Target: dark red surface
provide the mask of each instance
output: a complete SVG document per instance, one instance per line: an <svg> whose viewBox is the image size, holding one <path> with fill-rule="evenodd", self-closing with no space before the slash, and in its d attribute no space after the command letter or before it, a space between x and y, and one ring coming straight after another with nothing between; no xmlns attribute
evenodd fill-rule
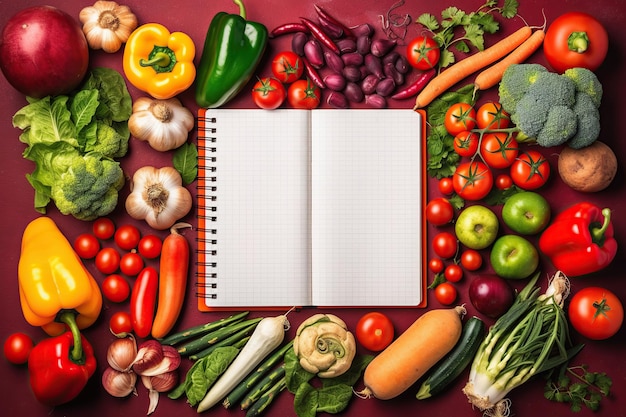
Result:
<svg viewBox="0 0 626 417"><path fill-rule="evenodd" d="M24 146L18 139L19 131L11 126L11 116L26 103L25 98L0 77L0 128L2 144L0 155L0 208L3 228L0 238L5 257L0 266L0 338L2 342L13 331L27 332L36 342L46 337L42 331L27 324L20 313L16 274L22 232L28 222L39 215L33 208L33 193L24 176L33 170L33 165L21 157ZM29 389L27 369L0 359L0 406L3 415L46 416L143 416L148 406L147 391L139 384L137 397L118 399L110 396L101 388L100 377L105 366L105 351L113 337L108 331L108 320L114 312L129 307L105 302L100 319L84 333L94 345L99 362L98 371L79 398L69 404L50 409L37 403ZM626 46L624 7L620 0L577 1L520 0L519 14L531 25L542 25L546 16L548 23L562 13L571 10L586 11L596 16L607 28L610 39L609 57L597 73L606 90L602 106L602 139L614 149L621 163L626 156L626 145L621 134ZM230 0L181 0L174 2L129 0L123 3L130 5L142 23L160 22L172 30L186 31L195 41L199 56L210 19L219 11L237 12ZM469 416L481 414L469 405L460 390L467 379L465 373L445 394L431 400L419 401L414 398L416 388L409 389L402 397L387 401L354 399L343 415L364 417L388 415ZM575 336L576 340L587 344L574 362L588 364L593 371L606 371L614 382L611 399L603 401L601 410L595 414L585 410L577 416L626 416L623 406L626 396L626 370L623 357L626 330L622 330L610 340L595 342ZM557 212L573 202L587 199L613 208L617 239L621 243L626 235L626 221L621 213L622 195L625 190L624 171L621 165L617 177L608 190L592 195L576 193L565 187L555 174L543 191ZM282 23L298 20L299 16L316 17L312 2L265 0L247 0L248 18L262 22L270 28ZM514 416L529 417L537 414L565 416L571 413L566 405L551 403L543 398L543 382L539 377L511 393ZM395 3L365 0L359 2L318 0L320 5L349 25L367 22L375 26L380 36L380 17ZM612 290L626 302L626 284L623 277L625 253L623 243L613 264L602 272L572 281L573 292L587 285L602 285ZM171 154L156 152L143 143L133 140L123 166L127 174L146 164L162 166L171 164ZM454 5L470 12L483 3L479 0L438 2L422 0L407 0L395 13L408 14L414 19L425 11L438 15L444 7ZM197 311L192 277L189 283L185 307L177 329L223 317L227 313L201 313ZM69 239L90 229L91 224L60 215L52 207L49 212ZM154 416L191 416L197 413L182 401L171 401L163 395ZM385 311L392 319L399 334L425 310L395 309ZM24 7L41 4L36 0L10 2L0 1L0 25L4 26L9 17ZM121 71L122 52L110 55L100 52L91 52L92 65L109 66ZM294 416L292 394L284 393L266 415ZM49 2L77 17L81 8L92 3L73 0L57 0ZM365 309L346 309L335 311L353 328ZM292 337L298 324L315 311L306 310L290 313L292 328L287 337ZM267 56L289 46L289 37L270 41ZM521 17L503 22L501 34L511 33L523 23ZM248 96L244 94L228 105L232 107L254 107ZM131 221L121 206L112 216L118 225ZM459 303L468 303L466 291L471 275L459 284L460 296ZM218 416L236 416L244 414L237 410L227 411L217 407L209 413ZM186 106L196 111L192 93L188 91L180 97ZM411 107L412 101L392 103L393 107ZM144 222L134 222L145 234L150 230ZM428 293L429 308L441 307ZM259 73L268 75L269 67L266 59ZM546 64L540 51L531 60ZM428 195L439 196L432 180ZM417 35L417 26L411 25L407 37ZM141 97L139 90L129 87L133 98ZM557 157L555 153L548 155L554 169ZM553 269L544 262L544 277ZM195 216L191 213L185 220L195 223ZM186 233L193 246L194 234ZM487 44L494 42L494 37L487 37ZM276 314L255 311L255 315ZM469 305L468 314L476 314ZM121 199L129 192L125 187Z"/></svg>

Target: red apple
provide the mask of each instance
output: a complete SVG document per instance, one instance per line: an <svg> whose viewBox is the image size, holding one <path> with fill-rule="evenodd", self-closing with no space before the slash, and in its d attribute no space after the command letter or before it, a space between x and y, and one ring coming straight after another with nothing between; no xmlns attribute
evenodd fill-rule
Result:
<svg viewBox="0 0 626 417"><path fill-rule="evenodd" d="M37 6L24 9L13 16L4 27L0 41L0 68L8 81L14 88L29 97L39 98L49 95L67 94L79 85L87 72L89 60L88 45L79 22L62 10L51 6Z"/></svg>

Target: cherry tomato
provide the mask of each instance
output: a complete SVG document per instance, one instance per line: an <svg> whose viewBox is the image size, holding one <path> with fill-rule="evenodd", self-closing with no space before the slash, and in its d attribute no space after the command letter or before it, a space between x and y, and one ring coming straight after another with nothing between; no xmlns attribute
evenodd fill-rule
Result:
<svg viewBox="0 0 626 417"><path fill-rule="evenodd" d="M287 93L287 97L290 107L302 109L313 109L319 107L321 96L321 89L308 79L302 79L294 82L289 86Z"/></svg>
<svg viewBox="0 0 626 417"><path fill-rule="evenodd" d="M479 252L473 249L467 249L462 252L460 259L461 265L468 271L473 271L477 270L481 267L483 262L482 257Z"/></svg>
<svg viewBox="0 0 626 417"><path fill-rule="evenodd" d="M503 109L500 103L490 101L481 105L476 111L476 119L477 127L481 129L504 129L510 126L510 115L505 111Z"/></svg>
<svg viewBox="0 0 626 417"><path fill-rule="evenodd" d="M445 198L435 198L428 203L426 207L425 212L426 218L428 222L436 226L440 226L451 222L454 216L454 209L451 203Z"/></svg>
<svg viewBox="0 0 626 417"><path fill-rule="evenodd" d="M443 261L439 258L431 258L428 264L428 267L431 271L432 272L436 274L442 272L444 269L444 265Z"/></svg>
<svg viewBox="0 0 626 417"><path fill-rule="evenodd" d="M496 187L501 190L506 190L512 187L513 183L512 179L509 175L505 174L501 174L496 177L495 182Z"/></svg>
<svg viewBox="0 0 626 417"><path fill-rule="evenodd" d="M447 259L452 258L456 254L458 247L458 243L456 237L452 233L448 232L441 232L434 236L432 243L434 251L436 255L443 259Z"/></svg>
<svg viewBox="0 0 626 417"><path fill-rule="evenodd" d="M525 190L534 190L544 185L547 181L551 171L549 162L539 151L533 150L528 150L518 157L511 166L510 174L515 185Z"/></svg>
<svg viewBox="0 0 626 417"><path fill-rule="evenodd" d="M127 224L119 227L115 233L114 239L118 247L125 250L131 250L136 248L139 242L141 237L139 229L133 225Z"/></svg>
<svg viewBox="0 0 626 417"><path fill-rule="evenodd" d="M381 351L389 345L393 341L394 335L394 329L393 324L389 318L384 314L379 312L369 312L362 316L357 323L356 328L356 338L362 346L371 351L377 352Z"/></svg>
<svg viewBox="0 0 626 417"><path fill-rule="evenodd" d="M132 332L132 323L131 318L129 313L124 311L120 311L113 314L109 322L110 331L115 335L119 335Z"/></svg>
<svg viewBox="0 0 626 417"><path fill-rule="evenodd" d="M124 254L121 258L119 267L122 273L128 276L135 276L139 274L144 267L144 263L143 259L139 253L133 252L129 252Z"/></svg>
<svg viewBox="0 0 626 417"><path fill-rule="evenodd" d="M282 105L287 95L287 92L283 84L277 79L270 77L266 77L258 80L253 87L252 92L252 99L257 106L262 109L276 109Z"/></svg>
<svg viewBox="0 0 626 417"><path fill-rule="evenodd" d="M104 296L111 302L120 303L128 299L130 292L130 286L128 282L125 278L117 274L113 274L108 276L103 280L102 285L102 291Z"/></svg>
<svg viewBox="0 0 626 417"><path fill-rule="evenodd" d="M18 365L27 363L31 351L34 345L33 341L29 335L20 332L16 332L8 336L4 344L4 356L10 363Z"/></svg>
<svg viewBox="0 0 626 417"><path fill-rule="evenodd" d="M435 67L439 61L441 52L439 44L432 38L425 36L419 36L410 41L407 46L406 55L410 65L419 70L425 71Z"/></svg>
<svg viewBox="0 0 626 417"><path fill-rule="evenodd" d="M451 264L446 267L444 271L444 276L448 282L459 282L463 277L463 271L461 267L457 264Z"/></svg>
<svg viewBox="0 0 626 417"><path fill-rule="evenodd" d="M508 167L513 163L519 152L519 147L517 141L512 136L505 133L485 133L482 138L480 145L481 156L487 165L493 168L504 168Z"/></svg>
<svg viewBox="0 0 626 417"><path fill-rule="evenodd" d="M142 237L139 242L138 247L139 252L144 258L149 259L154 259L160 256L162 247L162 240L156 235L149 234Z"/></svg>
<svg viewBox="0 0 626 417"><path fill-rule="evenodd" d="M453 304L457 297L457 290L454 285L448 282L444 282L436 286L435 290L435 297L441 304L445 305L449 305Z"/></svg>
<svg viewBox="0 0 626 417"><path fill-rule="evenodd" d="M462 131L456 135L453 142L453 146L456 153L462 157L471 157L476 154L479 144L479 136L477 133L469 131Z"/></svg>
<svg viewBox="0 0 626 417"><path fill-rule="evenodd" d="M275 78L282 83L289 84L301 78L304 70L304 65L301 58L297 54L292 51L287 50L278 53L272 58L271 70Z"/></svg>
<svg viewBox="0 0 626 417"><path fill-rule="evenodd" d="M93 234L87 233L83 233L78 236L74 241L73 247L78 256L84 259L91 259L96 256L100 249L100 243L97 238Z"/></svg>
<svg viewBox="0 0 626 417"><path fill-rule="evenodd" d="M579 291L571 298L568 310L569 319L574 329L582 335L593 340L604 340L616 334L620 329L623 322L624 312L622 303L614 293L607 289L600 287L586 287Z"/></svg>
<svg viewBox="0 0 626 417"><path fill-rule="evenodd" d="M442 194L447 195L451 195L454 191L452 179L448 177L444 177L439 180L438 185L439 190Z"/></svg>
<svg viewBox="0 0 626 417"><path fill-rule="evenodd" d="M546 32L543 47L546 58L551 67L557 72L562 73L567 69L575 67L582 67L594 71L603 63L608 51L608 35L606 30L598 20L589 14L578 12L568 12L558 17L551 23Z"/></svg>
<svg viewBox="0 0 626 417"><path fill-rule="evenodd" d="M450 135L455 136L464 131L472 130L476 125L476 113L474 108L469 103L459 102L450 106L445 114L444 123L445 128Z"/></svg>
<svg viewBox="0 0 626 417"><path fill-rule="evenodd" d="M485 197L490 191L493 185L493 175L489 167L482 162L476 161L472 161L459 164L453 176L453 184L455 192L462 198L468 200L479 200Z"/></svg>
<svg viewBox="0 0 626 417"><path fill-rule="evenodd" d="M99 271L104 274L112 274L118 270L119 268L121 257L119 253L115 248L108 247L100 250L96 256L95 261L95 265L98 270Z"/></svg>
<svg viewBox="0 0 626 417"><path fill-rule="evenodd" d="M93 224L93 234L99 239L105 240L109 239L114 236L115 231L115 227L114 223L111 219L102 217L95 220Z"/></svg>

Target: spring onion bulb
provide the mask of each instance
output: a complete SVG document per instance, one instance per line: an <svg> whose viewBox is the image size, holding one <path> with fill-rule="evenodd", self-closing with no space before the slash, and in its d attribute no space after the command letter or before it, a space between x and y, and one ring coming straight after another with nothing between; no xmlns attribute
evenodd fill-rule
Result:
<svg viewBox="0 0 626 417"><path fill-rule="evenodd" d="M469 379L463 390L472 405L492 416L508 416L510 402L505 397L512 390L536 375L565 363L582 349L582 345L572 347L565 313L561 307L569 294L569 281L563 273L558 271L552 279L545 293L540 295L540 288L535 285L540 274L538 272L518 295L512 307L494 323L478 350L470 369Z"/></svg>

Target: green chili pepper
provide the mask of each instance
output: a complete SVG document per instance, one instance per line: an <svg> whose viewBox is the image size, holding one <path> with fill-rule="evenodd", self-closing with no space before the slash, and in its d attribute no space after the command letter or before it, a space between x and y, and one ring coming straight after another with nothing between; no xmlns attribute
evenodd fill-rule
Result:
<svg viewBox="0 0 626 417"><path fill-rule="evenodd" d="M217 13L212 20L208 30L199 66L196 88L196 101L199 106L207 108L215 108L221 106L236 96L252 77L264 53L268 38L268 30L263 24L246 20L246 12L242 0L232 0L240 9L239 15L222 12Z"/></svg>

